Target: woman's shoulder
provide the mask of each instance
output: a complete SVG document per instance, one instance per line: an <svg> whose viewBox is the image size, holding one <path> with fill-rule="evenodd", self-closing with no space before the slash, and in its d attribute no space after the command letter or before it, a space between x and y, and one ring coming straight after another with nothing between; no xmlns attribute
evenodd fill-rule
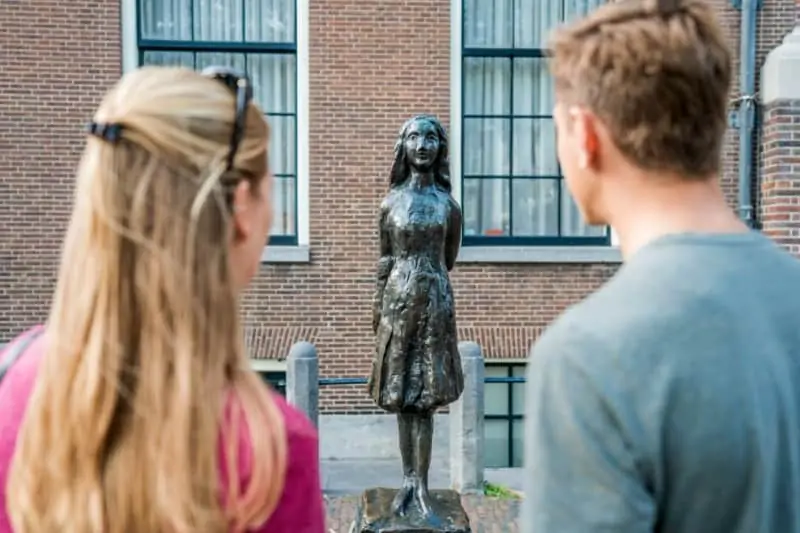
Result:
<svg viewBox="0 0 800 533"><path fill-rule="evenodd" d="M283 415L286 433L291 445L292 441L312 441L316 443L318 436L317 430L305 414L295 407L288 403L284 397L277 392L271 391L271 395L273 400Z"/></svg>
<svg viewBox="0 0 800 533"><path fill-rule="evenodd" d="M318 434L316 429L309 419L300 410L288 403L284 397L272 389L270 389L269 397L281 414L288 445L289 462L295 456L302 453L312 447L316 450L318 439ZM244 457L249 457L252 451L251 435L246 422L239 429L238 439L240 452L244 452ZM235 405L239 405L239 401L233 392L228 398L228 404L226 408L226 419L230 420L230 414ZM244 464L239 466L247 469L250 465L250 461L245 460Z"/></svg>
<svg viewBox="0 0 800 533"><path fill-rule="evenodd" d="M39 363L45 349L44 326L38 326L29 330L11 341L0 349L0 364L2 383L10 390L9 395L12 400L23 398L27 399L28 394L22 392L32 388L38 371Z"/></svg>
<svg viewBox="0 0 800 533"><path fill-rule="evenodd" d="M288 443L286 481L279 505L268 521L261 529L257 529L255 533L269 532L320 533L325 532L325 511L323 502L319 466L318 433L311 421L299 410L290 404L276 392L272 391L273 400L283 415Z"/></svg>

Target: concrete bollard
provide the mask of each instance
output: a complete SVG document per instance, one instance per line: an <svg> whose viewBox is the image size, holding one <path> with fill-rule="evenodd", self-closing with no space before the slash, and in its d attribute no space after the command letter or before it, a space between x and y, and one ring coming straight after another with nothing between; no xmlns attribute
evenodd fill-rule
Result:
<svg viewBox="0 0 800 533"><path fill-rule="evenodd" d="M480 346L474 342L460 342L459 348L464 376L464 390L460 399L450 406L450 468L451 488L462 493L482 492L484 483L484 449L485 445L484 422L484 392L485 366Z"/></svg>
<svg viewBox="0 0 800 533"><path fill-rule="evenodd" d="M287 361L287 398L288 402L303 412L317 428L318 425L319 399L319 363L316 349L314 345L305 341L300 341L291 346Z"/></svg>

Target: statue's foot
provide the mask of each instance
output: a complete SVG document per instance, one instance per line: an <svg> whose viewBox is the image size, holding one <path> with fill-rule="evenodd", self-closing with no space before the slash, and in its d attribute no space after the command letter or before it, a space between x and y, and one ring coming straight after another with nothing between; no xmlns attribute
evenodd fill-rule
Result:
<svg viewBox="0 0 800 533"><path fill-rule="evenodd" d="M398 491L394 499L392 506L393 512L398 516L405 516L409 506L413 499L414 493L414 485L413 480L408 477L404 477L403 483L401 487Z"/></svg>
<svg viewBox="0 0 800 533"><path fill-rule="evenodd" d="M434 528L443 528L444 524L433 508L433 502L427 487L421 483L417 483L414 489L414 499L419 509L420 513L430 527L431 526Z"/></svg>

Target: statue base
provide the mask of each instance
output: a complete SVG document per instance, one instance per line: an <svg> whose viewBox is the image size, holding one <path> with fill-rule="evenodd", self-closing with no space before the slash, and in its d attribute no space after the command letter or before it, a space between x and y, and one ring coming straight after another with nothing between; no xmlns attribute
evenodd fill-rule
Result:
<svg viewBox="0 0 800 533"><path fill-rule="evenodd" d="M471 533L469 519L461 503L459 494L452 490L430 490L433 509L442 523L436 526L432 525L416 510L412 510L403 517L395 516L392 509L393 502L398 489L380 488L367 489L362 495L357 508L355 520L349 533Z"/></svg>

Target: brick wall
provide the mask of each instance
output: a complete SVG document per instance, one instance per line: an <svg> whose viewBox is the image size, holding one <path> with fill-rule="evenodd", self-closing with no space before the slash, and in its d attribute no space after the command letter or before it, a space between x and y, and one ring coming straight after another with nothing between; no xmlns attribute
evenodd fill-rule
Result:
<svg viewBox="0 0 800 533"><path fill-rule="evenodd" d="M73 176L83 143L82 129L90 117L101 96L120 75L120 23L119 2L115 0L1 0L0 5L0 180L0 342L7 340L23 327L44 320L53 288L61 241L70 210Z"/></svg>
<svg viewBox="0 0 800 533"><path fill-rule="evenodd" d="M800 126L800 100L781 100L770 103L764 111L763 150L763 172L761 184L762 201L761 206L761 219L764 233L783 245L796 255L800 257L800 138L798 138L798 126Z"/></svg>
<svg viewBox="0 0 800 533"><path fill-rule="evenodd" d="M377 250L376 209L387 188L387 176L397 129L408 116L420 112L434 112L448 125L450 98L450 1L446 0L314 0L310 2L310 229L311 265L265 265L243 302L248 338L256 356L281 356L295 339L314 341L321 355L322 375L366 376L373 352L370 307ZM119 6L115 0L39 0L0 2L0 51L4 67L0 80L0 340L7 340L17 329L45 317L69 202L72 175L83 138L80 129L98 99L120 71ZM461 265L453 275L461 337L480 341L491 358L520 358L546 324L569 304L574 303L614 273L610 265ZM759 63L795 23L795 0L765 0L759 27ZM329 413L371 408L363 387L344 387L323 391L323 406ZM725 153L724 187L732 203L736 200L736 134L730 131ZM724 0L716 0L737 55L739 13Z"/></svg>

